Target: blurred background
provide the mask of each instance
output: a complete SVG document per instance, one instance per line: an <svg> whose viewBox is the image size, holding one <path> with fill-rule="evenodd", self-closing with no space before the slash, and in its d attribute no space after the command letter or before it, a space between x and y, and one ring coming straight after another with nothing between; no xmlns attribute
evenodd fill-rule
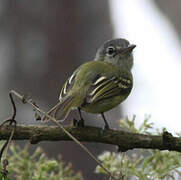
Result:
<svg viewBox="0 0 181 180"><path fill-rule="evenodd" d="M30 95L42 109L47 110L57 102L60 90L63 83L80 64L93 59L97 49L103 42L109 39L122 37L127 39L132 43L138 45L134 51L134 88L130 96L121 106L106 113L106 117L110 123L112 128L116 128L118 120L128 115L130 118L135 115L138 124L142 122L145 116L151 115L151 119L155 124L156 127L161 128L165 127L173 133L180 131L181 73L181 48L180 44L181 34L181 24L180 20L181 14L181 0L176 0L173 2L169 0L145 1L119 0L109 1L101 0L97 1L87 0L68 1L64 0L58 1L43 0L31 1L26 0L20 1L0 0L0 111L0 119L2 120L8 117L11 112L11 107L7 92L11 89L16 90L21 93ZM85 179L102 179L102 176L93 173L96 163L91 159L73 142L42 142L37 145L41 145L49 157L57 157L60 153L65 162L71 162L75 170L81 171ZM32 108L17 101L18 109L18 114L17 119L18 123L37 124L34 118ZM95 154L99 154L105 150L116 150L113 146L90 143L83 143ZM101 126L102 120L99 116L91 115L84 113L83 115L86 120L86 124L94 126ZM78 117L76 112L72 112L65 123L70 124L73 117ZM26 140L19 144L29 143ZM36 147L32 144L31 148L32 150Z"/></svg>

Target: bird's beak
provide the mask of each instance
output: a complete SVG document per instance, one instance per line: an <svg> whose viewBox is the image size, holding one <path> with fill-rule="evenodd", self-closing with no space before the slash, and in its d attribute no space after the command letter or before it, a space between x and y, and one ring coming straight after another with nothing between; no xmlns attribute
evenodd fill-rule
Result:
<svg viewBox="0 0 181 180"><path fill-rule="evenodd" d="M120 52L118 53L125 54L132 52L132 50L137 46L133 44L129 45L128 47L119 49L118 51Z"/></svg>

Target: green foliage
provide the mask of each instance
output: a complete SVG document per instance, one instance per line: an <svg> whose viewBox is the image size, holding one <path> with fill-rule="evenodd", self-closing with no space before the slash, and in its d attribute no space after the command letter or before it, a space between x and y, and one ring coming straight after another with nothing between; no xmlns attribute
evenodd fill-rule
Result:
<svg viewBox="0 0 181 180"><path fill-rule="evenodd" d="M103 165L109 169L115 176L119 177L123 177L124 180L131 176L136 178L134 179L147 180L166 180L170 179L175 180L179 175L181 178L181 153L177 152L162 151L156 150L137 150L136 153L128 154L124 153L104 152L99 158L103 163ZM125 128L128 132L129 131L136 133L153 134L153 131L160 135L160 131L156 129L153 129L153 123L149 123L149 117L145 119L143 123L138 127L136 129L135 122L135 115L132 120L126 119L120 121L120 126ZM105 174L104 170L99 166L97 166L96 171L97 173L101 173Z"/></svg>
<svg viewBox="0 0 181 180"><path fill-rule="evenodd" d="M28 151L28 145L26 145L23 149L16 145L12 144L10 147L10 154L7 158L9 162L9 164L7 168L9 172L9 176L11 179L22 180L71 180L79 180L83 179L80 173L74 173L72 169L71 164L65 165L62 161L60 156L58 160L52 159L48 159L48 158L39 146L31 155Z"/></svg>

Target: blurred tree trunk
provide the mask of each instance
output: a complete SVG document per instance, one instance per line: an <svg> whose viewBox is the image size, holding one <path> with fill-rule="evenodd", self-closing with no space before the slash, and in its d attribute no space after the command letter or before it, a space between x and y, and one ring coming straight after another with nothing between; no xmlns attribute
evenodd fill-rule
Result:
<svg viewBox="0 0 181 180"><path fill-rule="evenodd" d="M8 0L0 2L2 6L0 17L0 30L1 46L7 45L6 53L4 57L3 61L7 63L5 74L6 74L6 92L10 89L15 89L23 93L28 92L38 102L44 107L49 108L57 102L61 86L66 79L72 72L76 68L82 63L93 59L97 49L104 41L110 39L113 33L109 14L108 2L104 0L95 1L89 0L65 1L67 0L57 1L44 0L32 1L13 1ZM71 161L76 170L81 170L86 179L98 179L98 175L93 174L96 163L84 152L76 145L71 142L61 142L59 143L51 142L40 143L49 156L57 156L60 152L65 160ZM20 113L18 121L31 120L25 123L32 123L32 113L27 114L30 110L28 106L28 109L18 110ZM85 144L95 153L100 153L106 148L110 148L110 146L93 144ZM89 120L89 116L86 116L85 120ZM95 119L95 116L91 116L90 119ZM118 117L114 114L114 119ZM93 124L91 120L88 124ZM118 109L113 111L119 112Z"/></svg>
<svg viewBox="0 0 181 180"><path fill-rule="evenodd" d="M155 3L159 8L167 17L174 26L179 38L180 38L181 41L181 23L180 19L181 15L181 1L179 0L169 1L171 0L155 0Z"/></svg>

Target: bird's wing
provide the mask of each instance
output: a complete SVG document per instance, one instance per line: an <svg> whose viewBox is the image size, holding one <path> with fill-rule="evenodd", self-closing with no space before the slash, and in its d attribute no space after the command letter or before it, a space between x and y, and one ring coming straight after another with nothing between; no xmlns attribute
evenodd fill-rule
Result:
<svg viewBox="0 0 181 180"><path fill-rule="evenodd" d="M77 71L75 71L67 80L62 87L60 94L59 99L60 100L66 96L73 86L74 84Z"/></svg>
<svg viewBox="0 0 181 180"><path fill-rule="evenodd" d="M93 61L84 64L75 71L67 80L64 84L61 91L60 96L60 100L63 98L70 92L75 84L76 90L80 90L80 92L82 92L82 88L87 89L85 95L82 95L85 103L90 103L99 101L116 96L129 94L132 88L132 77L130 73L122 72L120 76L120 74L117 67L113 66L108 63L99 61Z"/></svg>
<svg viewBox="0 0 181 180"><path fill-rule="evenodd" d="M86 99L86 103L94 103L98 101L99 101L116 96L121 95L129 94L132 88L132 80L127 77L121 77L111 76L113 77L100 76L93 82L88 91L88 93Z"/></svg>
<svg viewBox="0 0 181 180"><path fill-rule="evenodd" d="M47 112L47 114L54 117L59 120L62 120L66 117L70 110L70 104L72 103L73 97L71 96L67 96L68 92L70 91L74 84L77 71L75 71L67 80L64 84L61 90L59 98L59 102L52 108ZM45 115L42 119L42 121L48 120L48 119Z"/></svg>

